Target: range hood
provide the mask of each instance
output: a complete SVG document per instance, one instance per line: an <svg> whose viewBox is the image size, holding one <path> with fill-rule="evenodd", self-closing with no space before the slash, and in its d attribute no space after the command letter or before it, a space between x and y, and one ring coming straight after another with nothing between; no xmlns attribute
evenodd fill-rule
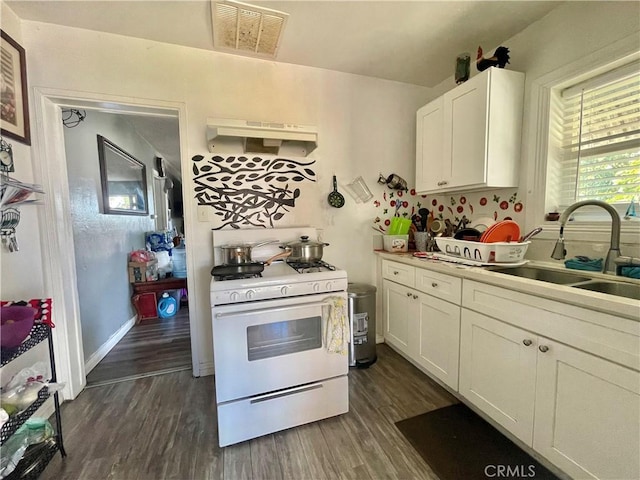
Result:
<svg viewBox="0 0 640 480"><path fill-rule="evenodd" d="M207 122L207 143L210 152L230 152L241 147L243 152L277 154L286 154L298 156L306 156L317 147L317 129L313 126L282 123L239 120L231 119L209 118Z"/></svg>

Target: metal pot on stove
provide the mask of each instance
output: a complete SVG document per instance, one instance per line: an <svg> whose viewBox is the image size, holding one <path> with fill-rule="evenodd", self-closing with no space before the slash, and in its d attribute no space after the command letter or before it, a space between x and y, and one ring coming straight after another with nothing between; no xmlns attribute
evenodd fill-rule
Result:
<svg viewBox="0 0 640 480"><path fill-rule="evenodd" d="M287 251L292 252L287 261L288 262L313 263L318 262L322 259L323 251L324 246L329 246L329 243L317 242L310 240L308 236L301 236L299 242L290 242L279 247Z"/></svg>
<svg viewBox="0 0 640 480"><path fill-rule="evenodd" d="M275 243L279 240L272 240L259 243L252 245L248 244L226 245L221 246L223 264L228 265L235 265L252 263L252 249L269 244Z"/></svg>

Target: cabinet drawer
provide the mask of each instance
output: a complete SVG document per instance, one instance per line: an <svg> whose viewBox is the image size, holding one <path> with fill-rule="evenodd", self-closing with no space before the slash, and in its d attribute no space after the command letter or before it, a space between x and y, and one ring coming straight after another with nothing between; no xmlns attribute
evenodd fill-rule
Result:
<svg viewBox="0 0 640 480"><path fill-rule="evenodd" d="M459 305L461 304L462 284L462 279L458 277L448 275L424 269L416 269L416 283L415 288L423 292L446 301Z"/></svg>
<svg viewBox="0 0 640 480"><path fill-rule="evenodd" d="M218 405L219 443L221 447L233 444L267 434L348 412L348 376L342 376L321 382L276 392L258 397L249 398Z"/></svg>
<svg viewBox="0 0 640 480"><path fill-rule="evenodd" d="M414 267L399 263L386 260L382 260L382 277L388 279L406 286L413 287L415 286L415 269Z"/></svg>

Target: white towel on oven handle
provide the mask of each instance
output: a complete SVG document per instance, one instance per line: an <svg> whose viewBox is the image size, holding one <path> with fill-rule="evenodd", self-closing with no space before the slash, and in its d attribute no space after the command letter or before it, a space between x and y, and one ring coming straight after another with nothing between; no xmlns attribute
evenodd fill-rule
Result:
<svg viewBox="0 0 640 480"><path fill-rule="evenodd" d="M330 353L337 353L343 355L347 355L348 351L348 344L350 340L350 327L348 319L346 301L343 297L337 296L325 298L326 308L323 308L323 319L324 327L323 338L324 348Z"/></svg>

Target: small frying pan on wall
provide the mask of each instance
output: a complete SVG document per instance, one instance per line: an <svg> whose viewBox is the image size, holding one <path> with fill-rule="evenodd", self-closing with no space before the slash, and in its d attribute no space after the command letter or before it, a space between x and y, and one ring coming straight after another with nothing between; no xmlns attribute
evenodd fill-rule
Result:
<svg viewBox="0 0 640 480"><path fill-rule="evenodd" d="M344 205L345 201L343 195L338 192L337 187L337 182L335 174L333 177L333 190L328 196L328 202L331 206L336 208L340 208Z"/></svg>
<svg viewBox="0 0 640 480"><path fill-rule="evenodd" d="M239 276L246 275L255 275L261 273L265 267L269 265L276 260L285 258L291 255L291 251L282 252L269 258L263 262L251 262L235 264L218 265L213 267L210 274L215 277Z"/></svg>

